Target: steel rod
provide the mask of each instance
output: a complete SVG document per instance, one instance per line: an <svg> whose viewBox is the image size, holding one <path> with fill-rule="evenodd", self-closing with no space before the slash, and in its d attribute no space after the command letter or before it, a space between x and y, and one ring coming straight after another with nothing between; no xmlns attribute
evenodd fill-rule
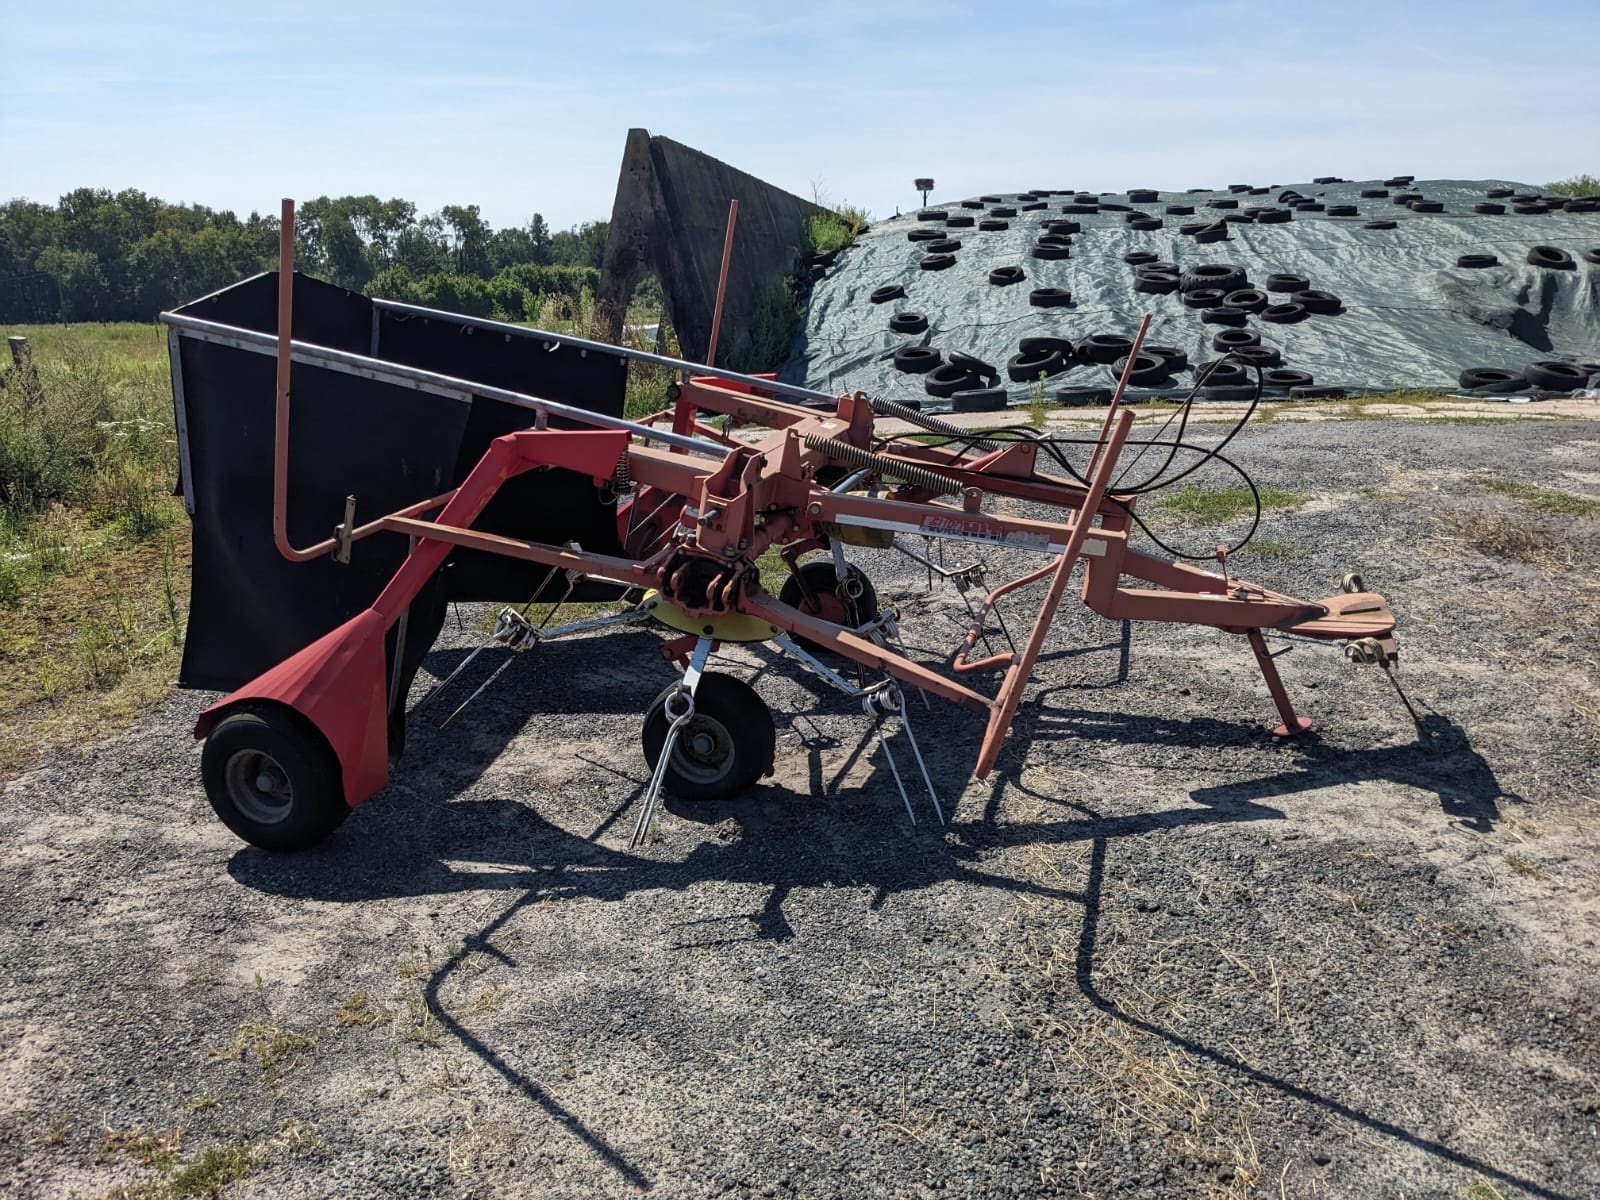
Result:
<svg viewBox="0 0 1600 1200"><path fill-rule="evenodd" d="M735 229L737 221L739 205L737 198L730 199L723 249L715 298L711 330L705 363L711 367L715 362L722 318Z"/></svg>

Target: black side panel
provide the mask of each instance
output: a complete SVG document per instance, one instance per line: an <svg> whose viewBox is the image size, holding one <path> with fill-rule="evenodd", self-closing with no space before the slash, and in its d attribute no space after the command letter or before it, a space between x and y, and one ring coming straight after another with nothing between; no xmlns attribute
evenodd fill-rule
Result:
<svg viewBox="0 0 1600 1200"><path fill-rule="evenodd" d="M352 353L369 354L371 342L371 302L363 296L297 273L295 277L292 338ZM277 271L253 277L175 310L180 314L258 332L277 335Z"/></svg>
<svg viewBox="0 0 1600 1200"><path fill-rule="evenodd" d="M274 665L370 604L405 556L404 538L381 534L359 544L348 567L325 558L298 565L277 554L271 533L274 356L180 339L194 506L194 554L190 620L180 684L229 691ZM357 520L374 517L449 489L469 414L469 404L298 363L292 379L288 529L291 542L302 546L330 537L349 493L358 497Z"/></svg>
<svg viewBox="0 0 1600 1200"><path fill-rule="evenodd" d="M179 342L194 513L194 560L189 632L180 680L183 686L232 691L368 606L404 559L406 545L398 535L377 535L358 544L348 567L326 558L294 565L276 553L270 533L275 356L183 338ZM295 546L324 540L342 518L345 495L356 495L358 523L441 493L461 483L494 438L532 424L526 409L479 397L464 402L299 361L292 376L289 532ZM383 311L378 358L615 415L622 413L627 364L615 355L563 347L547 352L541 342L447 320ZM619 553L614 510L589 479L562 471L542 470L518 478L503 488L476 524L479 529L560 544L574 539L595 552ZM544 568L474 551L456 554L414 608L403 671L408 681L451 599L526 601L545 575ZM365 297L296 275L294 337L301 341L363 355L371 353L373 304ZM192 303L178 312L240 329L275 334L277 276L269 272ZM600 599L617 593L610 585L585 585L573 598ZM562 579L548 589L552 599L566 590Z"/></svg>

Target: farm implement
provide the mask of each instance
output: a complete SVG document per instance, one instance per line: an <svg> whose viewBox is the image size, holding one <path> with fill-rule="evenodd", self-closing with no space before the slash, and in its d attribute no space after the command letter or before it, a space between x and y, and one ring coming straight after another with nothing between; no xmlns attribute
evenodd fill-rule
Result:
<svg viewBox="0 0 1600 1200"><path fill-rule="evenodd" d="M776 381L535 330L353 297L338 304L371 306L365 353L302 337L292 267L293 209L286 201L274 331L267 332L261 283L243 301L225 292L162 318L170 327L186 493L208 551L197 534L197 599L224 613L222 589L256 579L262 638L296 647L205 711L197 725L206 793L221 818L246 841L281 851L311 846L384 785L403 741L409 684L451 597L528 601L503 610L487 644L516 654L558 638L632 624L664 627L663 652L682 674L646 708L641 739L652 772L639 803L632 841L640 842L664 791L688 800L736 795L772 768L776 735L769 708L745 681L706 668L719 643L764 643L856 702L872 723L911 822L918 814L889 743L903 738L935 819L946 817L921 755L907 698L911 689L979 712L987 720L973 770L980 779L993 769L1049 632L1081 563L1080 601L1105 619L1205 625L1245 639L1288 736L1309 728L1282 684L1264 633L1342 644L1353 659L1387 665L1397 654L1386 601L1349 576L1335 596L1303 601L1231 575L1222 549L1209 570L1134 548L1140 498L1218 455L1175 439L1133 438L1134 414L1114 399L1097 435L1065 439L1022 428L973 433L938 418L860 393L831 397ZM928 665L904 650L897 610L879 605L872 582L849 557L859 547L898 551L978 597L965 632L942 663ZM449 453L428 469L426 444L384 463L382 439L406 434L389 398L419 394L466 406ZM637 421L621 417L619 404L585 404L583 371L614 389L614 366L644 361L676 372L665 410ZM249 636L256 620L236 611L204 621L189 682L242 673L242 652L221 635ZM991 587L981 564L947 568L940 547L952 543L1031 558L1026 570ZM300 434L303 383L325 423L351 387L381 391L320 440ZM530 608L598 594L621 602L615 613L538 626ZM255 474L201 462L189 425L200 422L214 447L248 436ZM324 521L337 514L326 498L354 478L331 536L308 541L293 534L317 526L294 480L314 477ZM427 355L395 340L408 330L448 338L462 365L447 373L412 364ZM346 592L336 624L304 588L292 595L285 571L319 571L317 587ZM257 400L247 416L224 417L229 371L249 369ZM1043 592L1013 643L1001 607ZM468 373L474 353L522 355L488 379ZM776 596L766 589L757 561L774 551L787 576ZM348 346L364 335L359 314L323 320ZM558 353L578 376L546 375L568 398L549 398L539 377ZM465 670L469 657L410 710L437 705ZM271 613L299 606L309 614L296 628L273 631ZM262 469L270 416L270 506ZM208 478L219 509L249 514L204 513ZM267 363L273 367L270 407L260 402ZM887 417L917 436L879 433ZM1008 645L996 653L988 633L998 623ZM199 417L207 372L212 416ZM269 538L275 566L259 554Z"/></svg>

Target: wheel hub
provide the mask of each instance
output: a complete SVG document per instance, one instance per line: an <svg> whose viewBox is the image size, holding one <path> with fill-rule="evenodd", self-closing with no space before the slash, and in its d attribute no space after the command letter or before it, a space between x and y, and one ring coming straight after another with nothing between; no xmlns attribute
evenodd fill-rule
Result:
<svg viewBox="0 0 1600 1200"><path fill-rule="evenodd" d="M265 825L275 824L287 818L293 806L293 789L286 770L271 755L255 750L241 750L230 756L225 768L225 779L230 798L241 814L250 820Z"/></svg>

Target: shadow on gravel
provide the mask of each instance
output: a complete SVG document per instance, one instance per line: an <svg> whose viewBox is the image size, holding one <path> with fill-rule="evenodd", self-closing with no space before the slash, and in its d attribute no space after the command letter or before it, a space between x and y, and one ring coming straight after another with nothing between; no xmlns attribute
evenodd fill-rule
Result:
<svg viewBox="0 0 1600 1200"><path fill-rule="evenodd" d="M1381 779L1436 793L1443 812L1474 832L1492 833L1493 821L1500 816L1500 802L1524 803L1521 797L1503 789L1489 763L1474 749L1465 731L1445 716L1430 712L1422 720L1429 739L1357 753L1323 744L1314 733L1302 737L1296 744L1301 760L1293 770L1247 782L1197 789L1190 794L1197 802L1209 804L1219 799L1265 799L1338 784Z"/></svg>

